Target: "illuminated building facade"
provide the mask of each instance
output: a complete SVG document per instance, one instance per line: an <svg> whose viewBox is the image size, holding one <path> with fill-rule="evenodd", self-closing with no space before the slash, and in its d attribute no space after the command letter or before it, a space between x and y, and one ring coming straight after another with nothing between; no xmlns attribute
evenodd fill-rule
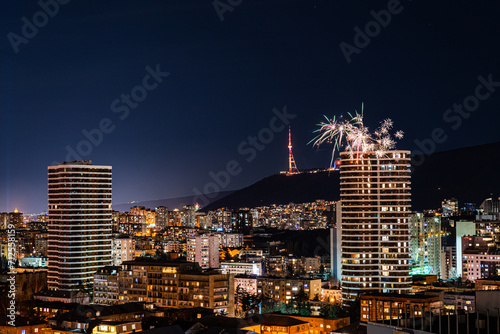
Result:
<svg viewBox="0 0 500 334"><path fill-rule="evenodd" d="M135 241L132 237L125 235L117 235L112 240L112 257L114 266L119 266L122 262L127 261L133 260L135 252Z"/></svg>
<svg viewBox="0 0 500 334"><path fill-rule="evenodd" d="M335 303L342 302L342 296L341 289L339 288L322 288L321 291L321 301L331 303Z"/></svg>
<svg viewBox="0 0 500 334"><path fill-rule="evenodd" d="M443 246L441 253L441 272L440 279L448 279L457 277L457 266L457 262L456 246Z"/></svg>
<svg viewBox="0 0 500 334"><path fill-rule="evenodd" d="M464 236L472 236L476 235L476 225L474 221L459 220L454 222L455 231L456 231L455 235L456 239L455 241L456 257L456 276L462 276L463 270L463 251L465 247L462 242Z"/></svg>
<svg viewBox="0 0 500 334"><path fill-rule="evenodd" d="M271 299L277 302L287 303L292 300L293 297L301 291L303 291L307 297L311 300L316 297L321 298L321 279L284 278L272 277L259 277L257 280L257 294L259 295L270 296Z"/></svg>
<svg viewBox="0 0 500 334"><path fill-rule="evenodd" d="M0 213L0 229L8 229L8 224L14 225L15 230L16 229L24 227L23 214L22 212L18 212L17 208L14 212L6 213L8 212L2 213Z"/></svg>
<svg viewBox="0 0 500 334"><path fill-rule="evenodd" d="M156 218L156 214L154 210L152 210L148 209L143 206L135 206L130 208L130 214L136 217L141 222L142 226L142 231L146 230L146 234L150 230L155 228Z"/></svg>
<svg viewBox="0 0 500 334"><path fill-rule="evenodd" d="M227 274L242 275L254 275L258 276L262 275L262 263L255 263L235 262L221 262L221 272L224 274L229 273Z"/></svg>
<svg viewBox="0 0 500 334"><path fill-rule="evenodd" d="M247 234L251 233L253 227L252 224L252 216L249 210L250 209L242 209L238 210L233 213L232 221L233 221L231 230L238 233Z"/></svg>
<svg viewBox="0 0 500 334"><path fill-rule="evenodd" d="M34 246L35 252L35 254L41 256L47 256L48 234L46 233L37 233L35 236L35 242L34 240L35 248Z"/></svg>
<svg viewBox="0 0 500 334"><path fill-rule="evenodd" d="M410 231L411 239L410 244L411 248L412 268L412 274L433 275L441 275L441 217L436 215L427 216L422 213L416 213L411 215L410 222Z"/></svg>
<svg viewBox="0 0 500 334"><path fill-rule="evenodd" d="M257 296L257 277L253 276L241 275L235 275L234 280L235 294L238 290L246 292L248 295L253 296Z"/></svg>
<svg viewBox="0 0 500 334"><path fill-rule="evenodd" d="M464 253L463 258L463 278L473 282L479 279L491 277L496 277L500 276L500 253L497 251L490 252L470 253Z"/></svg>
<svg viewBox="0 0 500 334"><path fill-rule="evenodd" d="M142 331L142 322L140 321L112 322L114 321L100 321L92 330L91 334L129 334L138 332Z"/></svg>
<svg viewBox="0 0 500 334"><path fill-rule="evenodd" d="M93 296L94 298L93 303L99 305L115 305L119 303L119 284L118 275L121 268L118 266L107 266L102 268L101 268L96 272L94 277L93 292Z"/></svg>
<svg viewBox="0 0 500 334"><path fill-rule="evenodd" d="M187 260L193 262L197 262L201 268L205 269L212 268L219 268L219 247L220 241L218 235L198 235L187 238Z"/></svg>
<svg viewBox="0 0 500 334"><path fill-rule="evenodd" d="M409 295L403 295L372 293L361 295L361 305L360 309L361 317L361 321L369 321L374 322L386 320L394 320L395 325L397 320L415 318L420 318L431 311L435 312L443 307L443 302L439 296L434 296L421 294Z"/></svg>
<svg viewBox="0 0 500 334"><path fill-rule="evenodd" d="M188 206L184 206L182 211L181 212L181 226L189 227L192 228L196 226L196 215L197 217L196 210L196 206L190 205L186 205Z"/></svg>
<svg viewBox="0 0 500 334"><path fill-rule="evenodd" d="M164 229L168 227L168 207L161 206L156 208L155 209L155 222L156 227L160 229Z"/></svg>
<svg viewBox="0 0 500 334"><path fill-rule="evenodd" d="M61 163L48 167L48 213L49 217L48 230L48 281L49 289L67 291L78 290L82 287L91 287L94 274L101 267L111 265L112 261L111 255L112 215L111 203L112 199L112 166L94 166L90 161L74 161Z"/></svg>
<svg viewBox="0 0 500 334"><path fill-rule="evenodd" d="M119 303L136 302L149 302L161 307L184 308L200 307L212 309L216 312L227 312L230 316L234 314L234 276L221 274L216 272L201 273L199 266L195 263L189 262L147 262L135 260L124 262L119 273Z"/></svg>
<svg viewBox="0 0 500 334"><path fill-rule="evenodd" d="M410 151L387 151L381 158L373 152L365 152L353 157L349 151L341 153L340 185L341 191L340 235L341 243L341 276L343 300L351 300L363 292L375 292L408 293L411 287L410 266L410 239L409 230L410 196Z"/></svg>
<svg viewBox="0 0 500 334"><path fill-rule="evenodd" d="M127 212L117 213L117 223L118 227L117 230L121 233L132 235L146 235L147 231L146 217L141 215L137 215L131 214Z"/></svg>
<svg viewBox="0 0 500 334"><path fill-rule="evenodd" d="M177 209L172 210L174 211L168 211L168 227L173 227L171 226L177 227L181 226L181 212Z"/></svg>
<svg viewBox="0 0 500 334"><path fill-rule="evenodd" d="M450 199L445 199L442 203L442 216L445 217L455 216L458 215L458 202L459 201L454 198Z"/></svg>
<svg viewBox="0 0 500 334"><path fill-rule="evenodd" d="M218 234L220 238L220 244L224 247L234 248L238 248L243 247L244 238L243 234L237 233L220 233L222 234Z"/></svg>

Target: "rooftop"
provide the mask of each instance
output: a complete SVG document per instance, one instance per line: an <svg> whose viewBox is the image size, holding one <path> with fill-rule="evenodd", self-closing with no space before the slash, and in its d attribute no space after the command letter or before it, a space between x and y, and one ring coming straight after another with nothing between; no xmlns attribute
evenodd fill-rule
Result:
<svg viewBox="0 0 500 334"><path fill-rule="evenodd" d="M69 299L72 297L72 293L70 291L50 290L46 289L48 290L43 290L35 294L35 296L48 297L60 298Z"/></svg>
<svg viewBox="0 0 500 334"><path fill-rule="evenodd" d="M196 266L198 264L195 262L191 262L184 260L167 260L157 259L149 257L138 257L134 259L134 260L122 262L122 265L136 265L157 266L175 266L173 267L183 264L192 264Z"/></svg>
<svg viewBox="0 0 500 334"><path fill-rule="evenodd" d="M264 315L262 321L262 325L269 326L287 326L285 327L300 325L305 324L309 324L308 322L304 321L294 318L286 316L276 315Z"/></svg>
<svg viewBox="0 0 500 334"><path fill-rule="evenodd" d="M118 275L118 273L121 269L121 267L119 266L105 266L97 270L96 274L100 275L104 274L113 275Z"/></svg>
<svg viewBox="0 0 500 334"><path fill-rule="evenodd" d="M367 329L366 325L362 325L359 321L339 329L333 331L334 333L351 334L365 334L367 333Z"/></svg>
<svg viewBox="0 0 500 334"><path fill-rule="evenodd" d="M259 279L268 279L279 280L283 280L302 281L307 281L318 280L322 280L319 278L309 278L293 277L289 277L271 276L262 276L264 277L259 277Z"/></svg>
<svg viewBox="0 0 500 334"><path fill-rule="evenodd" d="M90 160L72 160L74 161L63 162L57 163L58 167L60 165L92 165L92 161Z"/></svg>
<svg viewBox="0 0 500 334"><path fill-rule="evenodd" d="M163 334L167 333L172 334L184 334L185 332L181 326L177 325L172 325L174 326L168 326L156 328L148 329L149 330L144 330L140 333L145 334Z"/></svg>
<svg viewBox="0 0 500 334"><path fill-rule="evenodd" d="M42 325L46 326L45 322L43 321L30 320L27 318L19 316L16 316L15 321L15 326L13 327L20 327L29 326ZM0 326L7 326L11 327L12 326L7 324L12 320L6 316L0 316Z"/></svg>
<svg viewBox="0 0 500 334"><path fill-rule="evenodd" d="M130 323L140 323L141 321L141 319L137 319L139 320L131 320L117 321L113 321L103 320L98 323L100 324L112 326L118 326Z"/></svg>
<svg viewBox="0 0 500 334"><path fill-rule="evenodd" d="M480 281L483 282L491 281L500 282L500 276L493 276L491 277L476 279L476 282Z"/></svg>
<svg viewBox="0 0 500 334"><path fill-rule="evenodd" d="M434 295L416 294L413 295L409 294L385 293L384 293L373 292L371 293L366 293L361 295L361 299L366 299L371 297L384 298L391 298L405 300L403 299L410 300L425 299L432 300L440 298Z"/></svg>

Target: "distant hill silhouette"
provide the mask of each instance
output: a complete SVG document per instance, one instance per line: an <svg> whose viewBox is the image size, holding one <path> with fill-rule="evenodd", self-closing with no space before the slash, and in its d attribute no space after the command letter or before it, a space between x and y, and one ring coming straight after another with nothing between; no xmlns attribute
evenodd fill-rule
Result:
<svg viewBox="0 0 500 334"><path fill-rule="evenodd" d="M195 205L195 195L191 196L179 197L177 198L163 199L144 201L130 203L118 204L113 204L112 208L117 211L124 212L130 211L130 207L137 206L144 206L145 208L154 209L157 207L162 206L168 207L171 210L176 209L182 209L183 206L188 205ZM213 201L226 197L234 191L224 191L215 196L212 200L207 195L206 199Z"/></svg>
<svg viewBox="0 0 500 334"><path fill-rule="evenodd" d="M412 179L412 204L415 210L441 207L441 200L453 197L459 200L459 205L470 202L480 205L484 199L492 196L498 196L500 192L500 142L435 153L425 158L423 164L413 168ZM415 161L419 161L419 157L415 157Z"/></svg>
<svg viewBox="0 0 500 334"><path fill-rule="evenodd" d="M427 156L414 156L414 165L412 175L412 210L435 209L440 208L442 199L457 198L460 205L466 202L481 204L483 200L499 193L500 187L500 142L436 153ZM264 178L256 183L215 201L203 208L204 211L217 209L223 207L231 209L237 209L243 207L253 207L274 204L280 204L312 202L317 199L334 200L340 200L339 172L322 171L317 173L306 173L288 176L283 174L277 174Z"/></svg>
<svg viewBox="0 0 500 334"><path fill-rule="evenodd" d="M221 207L233 209L237 209L241 207L254 207L275 204L301 203L313 201L317 199L334 200L339 200L339 171L333 171L331 172L324 171L313 174L309 173L297 174L288 176L284 174L276 174L263 179L250 186L237 191L219 200L215 201L202 209L205 210L214 210Z"/></svg>

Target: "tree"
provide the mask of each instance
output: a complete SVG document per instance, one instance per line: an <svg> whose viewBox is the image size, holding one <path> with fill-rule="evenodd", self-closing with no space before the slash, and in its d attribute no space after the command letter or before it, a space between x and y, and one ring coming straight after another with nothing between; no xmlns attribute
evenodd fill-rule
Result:
<svg viewBox="0 0 500 334"><path fill-rule="evenodd" d="M9 290L9 285L7 284L4 284L0 285L0 314L4 314L5 315L8 313L7 308L7 307L11 306L9 304L8 294Z"/></svg>
<svg viewBox="0 0 500 334"><path fill-rule="evenodd" d="M155 253L154 258L155 258L162 261L168 261L169 259L169 255L163 251L162 250L161 248L157 248Z"/></svg>
<svg viewBox="0 0 500 334"><path fill-rule="evenodd" d="M325 268L324 265L321 264L319 268L319 272L322 276L325 272Z"/></svg>
<svg viewBox="0 0 500 334"><path fill-rule="evenodd" d="M230 248L225 248L225 259L228 261L233 260L233 258L229 249Z"/></svg>
<svg viewBox="0 0 500 334"><path fill-rule="evenodd" d="M243 288L239 285L238 285L235 292L235 305L237 309L241 308L242 301L244 292L245 292Z"/></svg>
<svg viewBox="0 0 500 334"><path fill-rule="evenodd" d="M337 277L333 276L330 276L328 280L329 282L329 286L330 288L335 287L340 288L340 283Z"/></svg>
<svg viewBox="0 0 500 334"><path fill-rule="evenodd" d="M259 303L262 301L255 295L251 295L245 290L240 286L238 285L235 295L235 299L237 311L237 314L242 316L240 317L245 317L252 313L258 313Z"/></svg>
<svg viewBox="0 0 500 334"><path fill-rule="evenodd" d="M278 301L273 300L270 296L266 295L260 295L258 298L262 306L262 313L271 313L275 312L282 311L282 303Z"/></svg>
<svg viewBox="0 0 500 334"><path fill-rule="evenodd" d="M311 304L308 302L299 302L297 306L296 311L297 313L303 316L310 316L312 312L311 308Z"/></svg>
<svg viewBox="0 0 500 334"><path fill-rule="evenodd" d="M301 287L299 291L294 296L294 300L301 301L299 302L304 302L309 300L309 297L305 292L303 287Z"/></svg>
<svg viewBox="0 0 500 334"><path fill-rule="evenodd" d="M346 307L344 308L346 311L346 315L350 317L351 324L352 323L360 320L360 308L361 304L360 302L360 298L359 296L353 301L348 302Z"/></svg>
<svg viewBox="0 0 500 334"><path fill-rule="evenodd" d="M228 311L222 310L219 312L215 314L218 316L222 316L224 317L228 315L230 313L226 312Z"/></svg>
<svg viewBox="0 0 500 334"><path fill-rule="evenodd" d="M279 311L284 314L292 314L297 313L295 306L295 303L291 302L287 303L283 303L279 302Z"/></svg>
<svg viewBox="0 0 500 334"><path fill-rule="evenodd" d="M320 311L320 316L325 317L335 318L340 317L345 317L347 312L346 311L342 306L342 304L338 302L332 304L328 304L322 307Z"/></svg>
<svg viewBox="0 0 500 334"><path fill-rule="evenodd" d="M222 250L219 250L219 258L222 260L226 260L226 255L224 251L225 250L220 249Z"/></svg>

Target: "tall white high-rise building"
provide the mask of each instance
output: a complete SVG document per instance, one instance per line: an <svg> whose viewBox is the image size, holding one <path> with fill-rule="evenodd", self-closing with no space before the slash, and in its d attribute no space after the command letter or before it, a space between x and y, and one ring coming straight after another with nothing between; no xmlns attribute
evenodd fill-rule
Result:
<svg viewBox="0 0 500 334"><path fill-rule="evenodd" d="M48 256L49 260L48 271L48 285L50 290L73 291L85 287L91 288L93 281L94 274L100 267L112 265L111 247L112 225L112 166L93 166L91 161L74 161L61 163L48 167Z"/></svg>
<svg viewBox="0 0 500 334"><path fill-rule="evenodd" d="M342 290L344 300L351 300L362 292L378 292L405 293L409 292L411 283L410 270L410 244L409 225L410 203L410 151L386 151L382 157L373 152L361 152L352 156L350 152L341 153L340 187L341 191L341 205L340 222Z"/></svg>
<svg viewBox="0 0 500 334"><path fill-rule="evenodd" d="M476 223L473 221L461 220L459 221L455 221L454 223L456 239L455 245L456 259L456 272L457 276L462 276L463 270L463 252L462 237L467 236L472 236L476 235Z"/></svg>
<svg viewBox="0 0 500 334"><path fill-rule="evenodd" d="M198 235L187 238L187 260L193 262L198 262L201 268L205 269L212 268L219 268L219 248L220 240L217 235Z"/></svg>

